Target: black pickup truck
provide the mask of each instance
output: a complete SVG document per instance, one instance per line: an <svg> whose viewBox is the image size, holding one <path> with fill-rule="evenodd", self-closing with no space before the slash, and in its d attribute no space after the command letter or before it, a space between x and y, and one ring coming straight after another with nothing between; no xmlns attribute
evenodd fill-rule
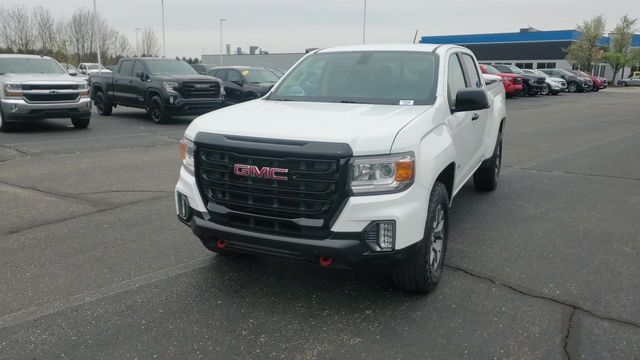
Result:
<svg viewBox="0 0 640 360"><path fill-rule="evenodd" d="M214 77L199 74L185 62L173 59L155 58L122 58L114 68L112 73L94 73L90 74L91 96L99 113L106 116L111 114L113 108L118 105L145 109L153 121L157 123L164 123L173 115L200 115L222 107L224 102L224 88L221 80Z"/></svg>

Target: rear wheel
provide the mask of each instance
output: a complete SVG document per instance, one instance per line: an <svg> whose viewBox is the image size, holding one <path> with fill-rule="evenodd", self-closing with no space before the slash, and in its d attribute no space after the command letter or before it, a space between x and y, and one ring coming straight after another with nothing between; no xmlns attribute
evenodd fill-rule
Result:
<svg viewBox="0 0 640 360"><path fill-rule="evenodd" d="M75 129L86 129L89 125L90 121L90 117L85 117L87 118L72 118L71 121Z"/></svg>
<svg viewBox="0 0 640 360"><path fill-rule="evenodd" d="M578 84L575 82L569 82L567 86L567 91L571 93L575 93L578 89Z"/></svg>
<svg viewBox="0 0 640 360"><path fill-rule="evenodd" d="M502 134L500 131L492 157L486 160L475 172L473 176L475 189L482 191L493 191L497 186L501 169L502 147Z"/></svg>
<svg viewBox="0 0 640 360"><path fill-rule="evenodd" d="M164 109L164 106L162 101L159 96L155 96L151 98L149 105L148 113L152 121L158 124L162 124L168 122L169 118Z"/></svg>
<svg viewBox="0 0 640 360"><path fill-rule="evenodd" d="M112 104L110 102L104 93L104 92L100 91L95 94L94 103L94 104L100 115L107 116L111 115L113 108Z"/></svg>
<svg viewBox="0 0 640 360"><path fill-rule="evenodd" d="M391 273L391 281L394 286L405 291L425 294L430 292L437 286L442 274L446 252L448 236L448 220L449 198L445 185L439 182L435 182L429 200L427 219L423 237L418 243L415 254L394 264Z"/></svg>

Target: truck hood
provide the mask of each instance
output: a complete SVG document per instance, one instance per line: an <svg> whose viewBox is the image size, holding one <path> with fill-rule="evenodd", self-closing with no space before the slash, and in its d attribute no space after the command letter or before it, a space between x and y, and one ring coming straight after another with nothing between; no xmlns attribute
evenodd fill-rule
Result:
<svg viewBox="0 0 640 360"><path fill-rule="evenodd" d="M2 78L7 79L4 81L23 82L43 82L54 81L77 82L84 82L83 80L76 77L73 77L65 73L66 74L13 74L9 73L1 76Z"/></svg>
<svg viewBox="0 0 640 360"><path fill-rule="evenodd" d="M402 128L431 106L412 106L294 102L271 101L259 99L208 113L197 118L186 130L185 136L190 139L194 139L196 134L200 132L240 136L279 139L348 143L351 147L355 155L368 155L389 153L396 135Z"/></svg>
<svg viewBox="0 0 640 360"><path fill-rule="evenodd" d="M177 75L163 74L161 75L154 75L151 77L157 80L172 81L180 82L181 81L210 81L214 80L219 81L219 79L211 76L198 74L192 75Z"/></svg>

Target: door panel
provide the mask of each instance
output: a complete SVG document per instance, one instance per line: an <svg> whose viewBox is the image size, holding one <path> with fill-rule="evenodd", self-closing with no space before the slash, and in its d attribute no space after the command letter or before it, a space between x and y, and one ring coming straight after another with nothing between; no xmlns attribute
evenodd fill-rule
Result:
<svg viewBox="0 0 640 360"><path fill-rule="evenodd" d="M456 171L455 181L456 187L470 175L472 164L472 158L476 151L474 143L475 129L472 119L472 112L456 112L447 117L448 126L450 127L454 144L457 152L458 169ZM454 107L457 94L459 90L467 88L469 81L465 76L462 63L461 63L457 53L452 53L449 57L447 64L447 89L450 108Z"/></svg>
<svg viewBox="0 0 640 360"><path fill-rule="evenodd" d="M485 155L483 147L484 140L488 119L489 113L488 109L484 109L471 112L471 121L473 134L472 143L471 145L475 148L470 158L471 168L478 166L483 159ZM480 77L475 60L468 54L460 54L464 69L467 76L468 82L470 88L484 88L483 84Z"/></svg>

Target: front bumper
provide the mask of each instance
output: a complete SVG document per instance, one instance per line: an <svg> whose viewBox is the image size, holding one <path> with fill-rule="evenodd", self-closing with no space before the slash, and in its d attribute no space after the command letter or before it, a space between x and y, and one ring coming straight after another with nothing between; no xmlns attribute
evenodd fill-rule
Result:
<svg viewBox="0 0 640 360"><path fill-rule="evenodd" d="M186 198L193 215L186 222L200 239L223 239L227 241L229 248L247 252L253 252L297 258L307 260L316 260L320 256L330 256L343 263L352 263L370 259L392 259L400 257L411 250L423 237L426 220L428 198L431 190L419 183L402 192L392 194L350 197L343 206L331 228L331 236L323 239L308 239L269 233L257 232L220 225L211 221L205 204L198 189L194 175L181 167L179 180L175 188L176 212L180 213L179 193ZM373 221L395 221L395 245L393 251L377 251L361 236Z"/></svg>
<svg viewBox="0 0 640 360"><path fill-rule="evenodd" d="M173 95L168 95L165 101L165 111L171 115L201 115L218 109L224 106L224 98L204 99L184 99L178 93Z"/></svg>
<svg viewBox="0 0 640 360"><path fill-rule="evenodd" d="M36 103L28 102L23 99L4 99L0 100L0 104L4 115L4 120L10 120L56 118L72 118L89 117L91 113L91 101L89 97L80 97L79 100L72 102L54 102L46 103L42 102Z"/></svg>
<svg viewBox="0 0 640 360"><path fill-rule="evenodd" d="M336 264L348 266L363 262L379 261L384 262L404 258L415 251L417 243L399 250L385 251L376 251L362 238L361 233L334 233L327 239L307 239L269 234L257 233L225 226L209 221L207 213L192 212L191 220L187 223L191 228L193 233L204 241L213 243L222 238L225 242L225 249L240 252L282 257L298 260L313 262L318 262L321 257L331 257Z"/></svg>

